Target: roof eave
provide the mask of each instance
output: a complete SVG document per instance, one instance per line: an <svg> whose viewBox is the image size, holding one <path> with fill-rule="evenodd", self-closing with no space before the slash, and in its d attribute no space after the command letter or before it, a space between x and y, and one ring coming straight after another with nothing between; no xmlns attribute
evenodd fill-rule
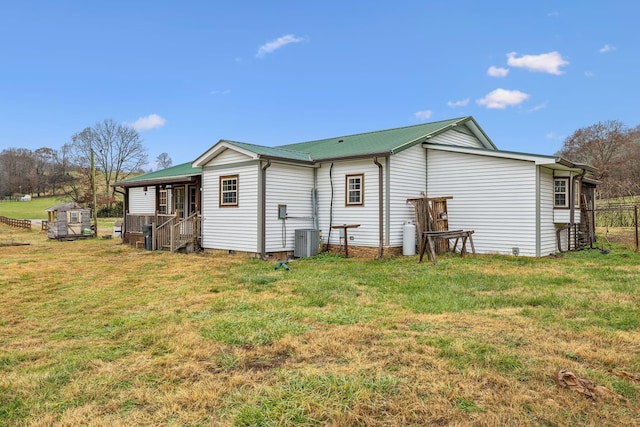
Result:
<svg viewBox="0 0 640 427"><path fill-rule="evenodd" d="M120 187L124 188L135 187L151 186L161 184L191 183L196 181L195 178L199 175L184 175L182 176L177 176L161 178L154 178L143 180L134 181L128 182L117 182L111 185L113 187Z"/></svg>

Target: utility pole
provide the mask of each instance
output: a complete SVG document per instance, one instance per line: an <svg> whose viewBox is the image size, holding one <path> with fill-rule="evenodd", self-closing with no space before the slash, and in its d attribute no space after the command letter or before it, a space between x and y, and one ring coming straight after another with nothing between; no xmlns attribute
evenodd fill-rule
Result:
<svg viewBox="0 0 640 427"><path fill-rule="evenodd" d="M98 232L97 215L97 204L95 174L94 151L91 147L91 153L90 157L91 163L91 185L93 201L93 209L92 216L93 214L94 232L94 237L97 237Z"/></svg>

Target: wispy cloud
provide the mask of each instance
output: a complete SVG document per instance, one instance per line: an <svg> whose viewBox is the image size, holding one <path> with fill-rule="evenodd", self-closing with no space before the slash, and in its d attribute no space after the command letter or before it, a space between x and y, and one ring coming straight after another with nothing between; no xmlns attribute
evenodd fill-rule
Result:
<svg viewBox="0 0 640 427"><path fill-rule="evenodd" d="M134 122L128 125L138 131L142 131L149 130L162 127L166 124L166 119L156 114L151 114L147 116L139 118Z"/></svg>
<svg viewBox="0 0 640 427"><path fill-rule="evenodd" d="M298 37L292 34L288 34L268 42L261 46L259 48L255 56L258 58L261 58L287 45L292 43L296 43L304 41L304 38Z"/></svg>
<svg viewBox="0 0 640 427"><path fill-rule="evenodd" d="M462 100L456 101L448 101L447 104L449 107L454 108L463 107L468 105L470 100L471 99L467 98Z"/></svg>
<svg viewBox="0 0 640 427"><path fill-rule="evenodd" d="M488 69L487 73L489 76L496 77L505 77L509 74L509 70L510 69L493 66L492 66Z"/></svg>
<svg viewBox="0 0 640 427"><path fill-rule="evenodd" d="M484 98L482 98L475 101L480 105L485 106L490 109L503 109L509 106L519 105L530 97L530 95L517 90L509 90L499 88L487 94Z"/></svg>
<svg viewBox="0 0 640 427"><path fill-rule="evenodd" d="M595 77L595 73L591 71L585 71L584 73L585 77L590 78Z"/></svg>
<svg viewBox="0 0 640 427"><path fill-rule="evenodd" d="M232 92L228 89L225 90L213 90L208 94L213 95L226 95Z"/></svg>
<svg viewBox="0 0 640 427"><path fill-rule="evenodd" d="M414 112L415 117L419 119L420 120L426 120L430 119L433 113L431 110L422 110L424 111L419 111L415 113Z"/></svg>
<svg viewBox="0 0 640 427"><path fill-rule="evenodd" d="M606 53L611 52L616 50L618 49L614 46L607 44L605 44L601 49L600 47L599 52L602 53Z"/></svg>
<svg viewBox="0 0 640 427"><path fill-rule="evenodd" d="M529 113L538 111L546 108L547 106L547 102L544 102L544 103L537 105L527 110Z"/></svg>
<svg viewBox="0 0 640 427"><path fill-rule="evenodd" d="M560 13L557 11L552 11L547 14L547 16L552 18L556 18L560 16Z"/></svg>
<svg viewBox="0 0 640 427"><path fill-rule="evenodd" d="M560 135L552 131L546 134L546 138L548 139L557 140L564 140L565 138L565 136L564 135Z"/></svg>
<svg viewBox="0 0 640 427"><path fill-rule="evenodd" d="M512 52L507 54L508 61L507 62L509 66L523 68L536 72L543 72L556 75L560 75L565 72L559 68L569 64L569 61L565 60L559 52L555 51L538 55L525 55L518 57L516 52Z"/></svg>

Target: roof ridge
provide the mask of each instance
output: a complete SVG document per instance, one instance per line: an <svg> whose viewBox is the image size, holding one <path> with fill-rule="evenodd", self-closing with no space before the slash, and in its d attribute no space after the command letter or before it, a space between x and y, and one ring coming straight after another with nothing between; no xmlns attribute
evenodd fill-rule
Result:
<svg viewBox="0 0 640 427"><path fill-rule="evenodd" d="M393 128L383 129L373 131L361 132L353 134L343 135L300 142L288 144L285 144L281 146L275 146L274 148L284 147L294 145L306 144L314 142L323 141L327 140L358 136L370 134L375 134L379 133L392 131L413 128L428 125L432 125L443 122L456 122L467 119L472 116L464 116L456 118L450 119L445 119L437 121L405 126L401 126Z"/></svg>

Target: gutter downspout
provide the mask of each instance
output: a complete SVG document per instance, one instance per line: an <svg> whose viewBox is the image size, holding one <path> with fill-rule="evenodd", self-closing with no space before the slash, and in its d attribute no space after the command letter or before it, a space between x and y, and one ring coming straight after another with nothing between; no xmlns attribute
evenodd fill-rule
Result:
<svg viewBox="0 0 640 427"><path fill-rule="evenodd" d="M260 217L261 224L261 252L260 256L263 261L267 261L266 248L266 171L271 165L271 160L267 159L267 163L261 167L261 219Z"/></svg>
<svg viewBox="0 0 640 427"><path fill-rule="evenodd" d="M384 233L383 210L384 206L383 195L383 169L382 164L378 162L378 157L374 157L374 162L378 167L378 184L379 210L378 214L379 230L379 244L378 253L376 259L381 259L383 255L384 239Z"/></svg>

